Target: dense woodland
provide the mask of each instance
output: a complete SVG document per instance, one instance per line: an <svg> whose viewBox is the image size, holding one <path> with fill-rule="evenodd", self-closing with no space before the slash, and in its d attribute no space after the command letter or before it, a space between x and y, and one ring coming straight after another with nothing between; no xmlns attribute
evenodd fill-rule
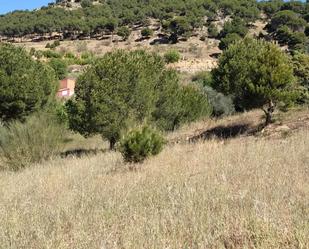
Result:
<svg viewBox="0 0 309 249"><path fill-rule="evenodd" d="M156 19L161 24L156 28L161 29L162 33L169 37L171 42L177 42L179 37L187 38L202 27L208 27L209 36L222 40L221 48L225 49L230 42L245 36L251 24L262 16L268 20L267 30L270 34L268 38L277 40L281 43L285 44L294 49L308 50L309 23L309 2L294 1L290 2L284 2L280 0L258 2L254 0L236 0L232 1L224 0L193 0L189 1L181 0L169 0L165 1L153 0L109 0L92 3L88 0L82 0L81 8L70 9L72 4L68 1L58 1L35 11L17 11L0 16L0 35L9 38L30 35L44 36L53 33L61 34L61 39L95 38L116 32L126 38L131 30L137 27L149 27L151 19ZM233 22L227 22L223 31L219 33L213 22L228 16L233 18Z"/></svg>

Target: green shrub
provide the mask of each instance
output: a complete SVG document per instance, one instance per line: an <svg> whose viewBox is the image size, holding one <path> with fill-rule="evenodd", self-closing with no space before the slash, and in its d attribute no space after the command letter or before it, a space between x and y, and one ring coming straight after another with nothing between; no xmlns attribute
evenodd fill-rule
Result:
<svg viewBox="0 0 309 249"><path fill-rule="evenodd" d="M162 150L165 142L163 137L156 131L146 126L133 130L126 134L121 141L120 146L120 150L126 162L131 162L136 163L143 162L147 158L159 154Z"/></svg>
<svg viewBox="0 0 309 249"><path fill-rule="evenodd" d="M305 35L308 36L309 36L309 24L305 29Z"/></svg>
<svg viewBox="0 0 309 249"><path fill-rule="evenodd" d="M208 117L211 115L211 107L208 100L207 96L199 86L194 84L190 84L190 85L182 87L180 94L181 105L179 119L180 117L180 124L183 124L192 122L197 120L201 118Z"/></svg>
<svg viewBox="0 0 309 249"><path fill-rule="evenodd" d="M141 35L144 37L149 37L153 35L153 30L149 28L144 28L143 30L142 28Z"/></svg>
<svg viewBox="0 0 309 249"><path fill-rule="evenodd" d="M208 35L210 38L214 38L218 37L219 33L217 26L213 23L211 23L208 28Z"/></svg>
<svg viewBox="0 0 309 249"><path fill-rule="evenodd" d="M62 125L56 121L55 117L51 114L38 114L31 116L24 124L18 121L10 123L7 127L0 127L0 164L1 168L15 171L29 166L32 164L39 163L49 159L56 155L63 149L65 133L66 131Z"/></svg>
<svg viewBox="0 0 309 249"><path fill-rule="evenodd" d="M60 42L61 41L57 40L55 42L54 40L53 46L56 47L60 46Z"/></svg>
<svg viewBox="0 0 309 249"><path fill-rule="evenodd" d="M85 65L88 64L90 64L93 60L94 58L94 54L90 52L83 52L81 55L81 63Z"/></svg>
<svg viewBox="0 0 309 249"><path fill-rule="evenodd" d="M117 31L117 35L123 38L123 40L127 40L129 37L131 33L131 31L128 27L124 26L120 27L119 27Z"/></svg>
<svg viewBox="0 0 309 249"><path fill-rule="evenodd" d="M58 53L54 51L48 50L47 51L43 51L42 53L44 57L49 58L61 58L61 55Z"/></svg>
<svg viewBox="0 0 309 249"><path fill-rule="evenodd" d="M173 63L178 62L181 58L181 56L179 52L175 50L171 50L169 51L164 54L164 58L167 64L168 63Z"/></svg>
<svg viewBox="0 0 309 249"><path fill-rule="evenodd" d="M58 40L54 41L52 44L48 43L46 44L45 48L54 49L59 46L60 46L60 41Z"/></svg>
<svg viewBox="0 0 309 249"><path fill-rule="evenodd" d="M202 71L197 73L192 77L192 81L196 82L202 85L203 86L212 86L213 82L212 76L211 72L207 71Z"/></svg>
<svg viewBox="0 0 309 249"><path fill-rule="evenodd" d="M222 51L223 50L227 49L230 45L240 40L241 40L241 36L240 36L236 33L231 33L227 34L224 38L222 38L219 44L219 47Z"/></svg>
<svg viewBox="0 0 309 249"><path fill-rule="evenodd" d="M92 6L92 2L89 0L82 0L81 3L81 7L83 8L87 8Z"/></svg>
<svg viewBox="0 0 309 249"><path fill-rule="evenodd" d="M212 107L213 110L212 115L216 117L225 116L227 116L232 114L235 112L235 108L234 106L232 97L228 96L226 96L223 94L218 92L209 86L205 86L204 89L205 92L208 98L209 102Z"/></svg>
<svg viewBox="0 0 309 249"><path fill-rule="evenodd" d="M75 59L76 57L72 52L68 52L63 56L66 58L71 59Z"/></svg>
<svg viewBox="0 0 309 249"><path fill-rule="evenodd" d="M29 53L31 56L35 56L36 52L35 48L31 48L29 52Z"/></svg>
<svg viewBox="0 0 309 249"><path fill-rule="evenodd" d="M227 35L232 34L236 34L240 37L245 37L248 32L247 24L246 23L242 18L236 17L231 21L229 21L225 23L223 28L220 32L219 36L221 39L226 37Z"/></svg>

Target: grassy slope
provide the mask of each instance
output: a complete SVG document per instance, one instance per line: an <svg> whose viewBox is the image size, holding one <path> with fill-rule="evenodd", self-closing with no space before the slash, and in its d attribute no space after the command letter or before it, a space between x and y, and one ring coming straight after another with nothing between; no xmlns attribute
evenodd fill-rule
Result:
<svg viewBox="0 0 309 249"><path fill-rule="evenodd" d="M215 140L190 144L180 144L170 145L157 157L146 162L135 171L131 171L122 162L120 155L116 153L107 153L87 158L77 159L57 160L17 173L0 172L0 248L183 248L309 248L309 173L309 129L302 129L284 138L266 138L246 137L236 138L225 143Z"/></svg>

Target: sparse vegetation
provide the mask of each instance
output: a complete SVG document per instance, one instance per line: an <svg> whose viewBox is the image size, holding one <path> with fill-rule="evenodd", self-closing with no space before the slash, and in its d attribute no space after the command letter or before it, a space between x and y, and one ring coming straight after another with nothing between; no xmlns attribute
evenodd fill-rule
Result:
<svg viewBox="0 0 309 249"><path fill-rule="evenodd" d="M175 50L170 50L164 54L164 58L167 64L168 63L174 63L178 62L181 58L181 56L179 52Z"/></svg>
<svg viewBox="0 0 309 249"><path fill-rule="evenodd" d="M59 123L52 114L46 113L39 114L35 114L27 119L24 123L17 121L12 122L8 125L0 128L0 170L6 169L16 171L44 161L58 155L63 149L66 130L64 126Z"/></svg>
<svg viewBox="0 0 309 249"><path fill-rule="evenodd" d="M153 31L152 29L148 28L144 28L143 30L142 28L141 34L142 36L148 38L152 36L154 32Z"/></svg>
<svg viewBox="0 0 309 249"><path fill-rule="evenodd" d="M60 42L61 41L58 40L54 41L52 44L48 43L46 44L45 48L55 49L56 47L60 46Z"/></svg>

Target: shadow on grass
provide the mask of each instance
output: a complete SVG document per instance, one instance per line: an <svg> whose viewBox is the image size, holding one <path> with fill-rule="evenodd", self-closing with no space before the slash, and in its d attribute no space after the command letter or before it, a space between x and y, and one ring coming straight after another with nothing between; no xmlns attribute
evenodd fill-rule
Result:
<svg viewBox="0 0 309 249"><path fill-rule="evenodd" d="M190 138L188 142L195 142L199 140L210 140L215 138L220 139L227 139L234 138L240 136L245 136L254 135L263 129L264 125L253 126L248 123L243 123L245 124L234 124L226 126L217 126L211 129L205 131L197 135Z"/></svg>
<svg viewBox="0 0 309 249"><path fill-rule="evenodd" d="M86 156L92 156L100 154L109 151L106 149L75 149L73 150L69 150L62 153L59 155L63 158L71 157L75 157L80 158Z"/></svg>
<svg viewBox="0 0 309 249"><path fill-rule="evenodd" d="M159 34L158 37L160 38L157 38L150 42L150 45L155 45L166 44L170 44L171 42L169 38L170 37L168 37L164 35Z"/></svg>

